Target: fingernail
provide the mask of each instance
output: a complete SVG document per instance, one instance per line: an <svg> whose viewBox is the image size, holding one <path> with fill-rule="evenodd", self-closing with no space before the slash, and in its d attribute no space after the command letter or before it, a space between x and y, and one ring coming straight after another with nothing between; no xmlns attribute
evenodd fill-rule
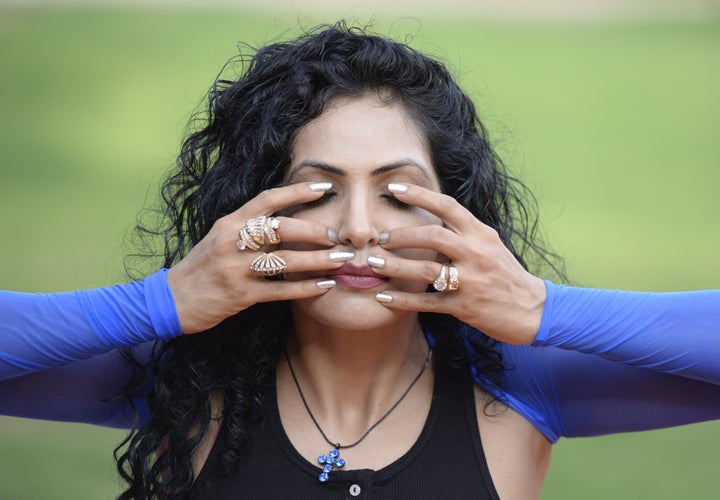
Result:
<svg viewBox="0 0 720 500"><path fill-rule="evenodd" d="M385 232L381 232L378 236L378 245L386 244L389 240L389 233Z"/></svg>
<svg viewBox="0 0 720 500"><path fill-rule="evenodd" d="M367 260L369 266L377 268L383 268L385 264L385 259L384 259L380 257L373 256L369 256Z"/></svg>
<svg viewBox="0 0 720 500"><path fill-rule="evenodd" d="M336 262L343 262L348 261L354 258L355 254L351 251L334 251L329 253L329 257L331 261Z"/></svg>
<svg viewBox="0 0 720 500"><path fill-rule="evenodd" d="M332 288L336 285L336 281L334 280L328 279L330 280L325 280L317 282L317 286L322 289L328 289Z"/></svg>
<svg viewBox="0 0 720 500"><path fill-rule="evenodd" d="M338 232L332 229L328 229L327 234L328 239L332 242L335 243L339 243Z"/></svg>
<svg viewBox="0 0 720 500"><path fill-rule="evenodd" d="M309 188L313 191L319 192L320 191L326 191L332 187L332 183L328 182L316 182L318 183L313 183L309 184Z"/></svg>
<svg viewBox="0 0 720 500"><path fill-rule="evenodd" d="M385 303L389 303L393 300L392 296L386 293L382 292L376 294L376 299L377 301Z"/></svg>
<svg viewBox="0 0 720 500"><path fill-rule="evenodd" d="M407 186L403 184L395 183L389 183L387 187L390 192L395 193L403 193L407 192Z"/></svg>

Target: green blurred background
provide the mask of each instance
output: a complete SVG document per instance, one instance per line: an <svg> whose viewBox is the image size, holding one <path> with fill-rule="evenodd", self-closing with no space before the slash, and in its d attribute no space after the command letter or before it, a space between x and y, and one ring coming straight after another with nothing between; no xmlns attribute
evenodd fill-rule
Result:
<svg viewBox="0 0 720 500"><path fill-rule="evenodd" d="M93 5L67 7L57 1L28 7L0 3L0 288L34 291L50 291L100 286L124 280L122 260L133 249L127 239L140 208L154 204L159 179L172 166L188 116L196 109L223 63L235 53L238 40L259 45L342 16L365 23L373 17L377 29L446 60L475 100L497 144L512 169L532 187L540 199L543 228L554 249L565 258L573 281L589 286L663 291L720 287L720 171L718 163L720 126L720 18L716 1L659 2L684 8L660 10L647 7L653 2L588 2L588 9L563 9L561 1L516 3L489 2L447 1L436 7L422 0L406 11L390 11L366 1L358 8L323 7L331 2L294 2L290 8L279 2L245 2L246 6L172 7L160 0L153 7ZM639 499L716 498L720 480L720 421L675 429L588 439L560 440L543 493L543 499ZM118 491L111 450L124 433L90 426L1 418L0 423L0 499L111 499Z"/></svg>

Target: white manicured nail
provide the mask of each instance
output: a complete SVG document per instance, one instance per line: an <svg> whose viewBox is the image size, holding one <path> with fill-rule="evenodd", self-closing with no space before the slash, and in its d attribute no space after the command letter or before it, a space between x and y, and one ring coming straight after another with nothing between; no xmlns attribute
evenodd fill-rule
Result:
<svg viewBox="0 0 720 500"><path fill-rule="evenodd" d="M389 183L387 187L390 192L395 193L403 193L407 192L407 186L403 184L395 183Z"/></svg>
<svg viewBox="0 0 720 500"><path fill-rule="evenodd" d="M367 260L369 266L372 267L379 268L383 268L385 264L385 259L384 259L380 257L373 256L369 256Z"/></svg>
<svg viewBox="0 0 720 500"><path fill-rule="evenodd" d="M328 229L327 234L328 239L332 242L335 243L339 243L339 239L337 231L336 231L332 229Z"/></svg>
<svg viewBox="0 0 720 500"><path fill-rule="evenodd" d="M378 236L378 242L376 242L380 245L386 244L388 242L389 238L389 233L385 232L381 232Z"/></svg>
<svg viewBox="0 0 720 500"><path fill-rule="evenodd" d="M317 286L322 289L328 289L332 288L336 285L336 281L334 280L328 279L330 280L325 280L317 282Z"/></svg>
<svg viewBox="0 0 720 500"><path fill-rule="evenodd" d="M354 258L355 254L351 251L331 251L329 255L330 260L334 262L343 262L348 261Z"/></svg>
<svg viewBox="0 0 720 500"><path fill-rule="evenodd" d="M388 303L392 302L393 298L392 296L386 293L382 292L376 294L376 300L380 302L387 303Z"/></svg>
<svg viewBox="0 0 720 500"><path fill-rule="evenodd" d="M309 188L313 191L319 192L320 191L326 191L332 187L332 183L328 182L318 182L314 183L310 183Z"/></svg>

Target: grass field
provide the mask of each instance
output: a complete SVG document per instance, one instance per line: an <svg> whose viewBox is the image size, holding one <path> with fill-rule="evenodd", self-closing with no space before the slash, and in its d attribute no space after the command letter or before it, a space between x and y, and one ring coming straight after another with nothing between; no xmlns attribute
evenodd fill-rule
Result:
<svg viewBox="0 0 720 500"><path fill-rule="evenodd" d="M509 165L533 187L540 201L545 231L554 248L566 258L572 280L590 286L652 290L656 291L720 287L720 169L718 163L720 128L720 21L538 23L484 22L470 18L385 18L377 14L377 30L402 38L410 33L413 45L448 61L474 98ZM223 62L236 52L236 42L264 43L322 19L317 15L299 21L296 13L272 14L247 10L92 9L0 7L0 261L0 288L46 291L105 285L123 279L122 257L132 250L126 237L140 208L153 202L158 181L173 162L187 118L199 104ZM559 442L545 489L543 499L640 499L715 498L720 484L719 421L677 429ZM110 499L117 491L111 451L123 433L78 425L28 421L0 418L0 499Z"/></svg>

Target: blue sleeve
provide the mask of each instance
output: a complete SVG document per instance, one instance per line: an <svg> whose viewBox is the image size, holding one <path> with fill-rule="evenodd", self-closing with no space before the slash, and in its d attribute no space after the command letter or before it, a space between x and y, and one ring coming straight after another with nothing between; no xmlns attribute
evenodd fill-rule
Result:
<svg viewBox="0 0 720 500"><path fill-rule="evenodd" d="M166 278L166 270L162 270L141 281L104 288L59 293L39 294L0 291L0 380L6 380L21 375L80 360L121 347L135 346L152 340L171 338L181 333L173 299Z"/></svg>
<svg viewBox="0 0 720 500"><path fill-rule="evenodd" d="M555 285L547 282L548 296L540 328L533 346L501 345L506 370L502 388L494 389L477 376L476 381L523 415L553 442L562 436L585 436L654 429L720 418L720 291L653 293L587 289Z"/></svg>
<svg viewBox="0 0 720 500"><path fill-rule="evenodd" d="M120 395L133 374L132 365L116 349L86 359L28 374L0 382L0 414L19 417L94 424L112 427L130 428L136 425L135 417L142 423L149 415L147 399L153 381L148 377L137 388L130 400ZM132 348L134 358L140 362L147 361L152 348L152 342Z"/></svg>
<svg viewBox="0 0 720 500"><path fill-rule="evenodd" d="M119 347L132 347L137 357L146 357L152 341L170 338L182 334L174 303L166 278L166 270L162 270L141 281L99 289L47 294L34 294L0 291L0 413L17 416L98 423L106 425L129 425L126 401L121 402L115 397L130 379L132 367L118 351ZM136 403L142 406L141 397Z"/></svg>
<svg viewBox="0 0 720 500"><path fill-rule="evenodd" d="M547 296L544 314L534 345L539 346L551 346L588 353L636 366L719 384L720 380L720 290L660 293L588 289L558 285L546 281Z"/></svg>

